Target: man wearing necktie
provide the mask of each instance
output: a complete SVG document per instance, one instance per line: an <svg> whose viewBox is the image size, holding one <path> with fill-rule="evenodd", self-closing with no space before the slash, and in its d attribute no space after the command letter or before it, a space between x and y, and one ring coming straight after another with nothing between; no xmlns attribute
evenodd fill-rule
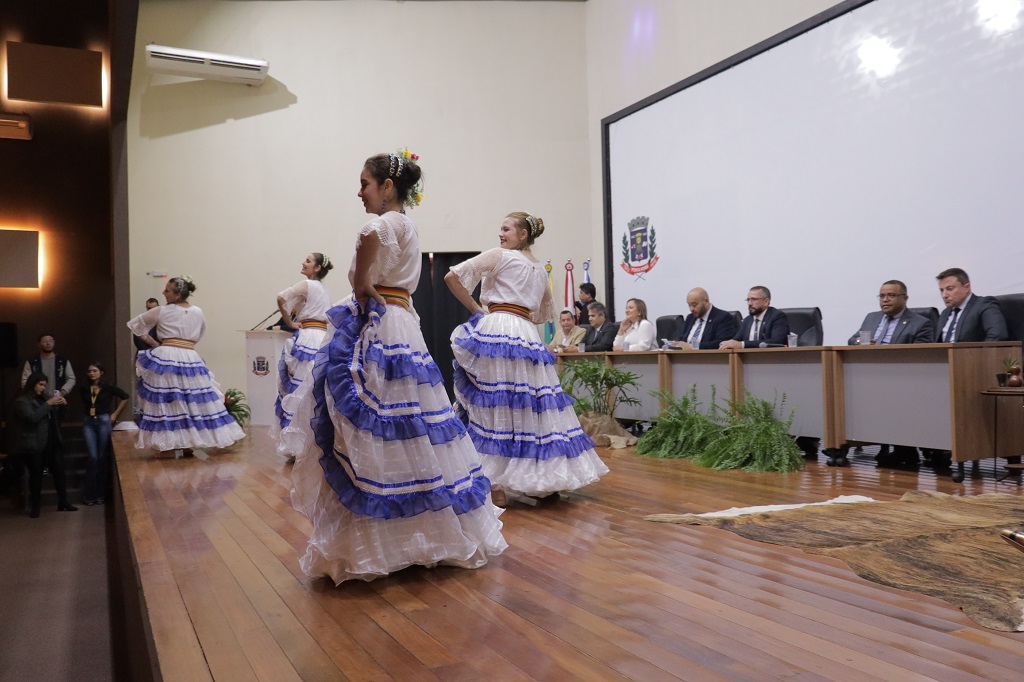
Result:
<svg viewBox="0 0 1024 682"><path fill-rule="evenodd" d="M719 347L723 349L758 348L763 344L771 346L785 346L790 329L788 318L785 313L770 306L771 294L767 287L758 285L750 289L746 300L749 314L742 322L739 330L733 338L722 342Z"/></svg>
<svg viewBox="0 0 1024 682"><path fill-rule="evenodd" d="M951 343L966 342L1003 341L1009 340L1006 322L997 302L993 298L972 294L969 277L966 272L959 268L951 268L937 274L940 294L946 307L939 319L940 334L937 341Z"/></svg>
<svg viewBox="0 0 1024 682"><path fill-rule="evenodd" d="M690 312L683 325L679 338L670 340L670 345L675 348L686 349L718 349L723 341L733 338L737 330L736 321L732 314L712 306L707 291L699 287L691 290L687 296L687 302Z"/></svg>
<svg viewBox="0 0 1024 682"><path fill-rule="evenodd" d="M898 280L889 280L881 285L878 296L880 310L870 313L866 316L859 329L871 332L871 345L930 343L935 341L935 330L929 319L907 308L908 296L906 285ZM848 341L849 345L860 345L860 332L856 331Z"/></svg>
<svg viewBox="0 0 1024 682"><path fill-rule="evenodd" d="M878 296L879 310L868 314L856 332L848 340L848 345L860 345L860 331L871 331L871 345L887 345L929 343L935 342L935 330L932 321L906 307L909 298L906 285L900 280L888 280L881 285ZM876 460L880 466L902 465L915 466L919 463L919 455L916 447L908 445L882 445ZM828 451L829 463L844 466L848 463L847 457L848 445L836 451Z"/></svg>

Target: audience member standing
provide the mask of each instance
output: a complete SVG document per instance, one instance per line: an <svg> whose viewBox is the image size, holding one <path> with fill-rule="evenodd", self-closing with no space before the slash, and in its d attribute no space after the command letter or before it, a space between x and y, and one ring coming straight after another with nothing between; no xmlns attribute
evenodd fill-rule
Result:
<svg viewBox="0 0 1024 682"><path fill-rule="evenodd" d="M38 373L46 376L48 381L44 396L48 398L55 395L65 398L65 402L60 405L54 412L59 426L63 418L66 408L66 398L73 391L76 381L75 375L70 362L65 358L55 353L55 340L52 334L44 333L39 336L38 341L39 354L27 361L23 369L21 380L21 387L25 389L29 376L33 373Z"/></svg>
<svg viewBox="0 0 1024 682"><path fill-rule="evenodd" d="M579 300L574 302L574 306L578 311L578 324L583 325L588 324L588 306L596 300L596 286L591 282L584 282L579 285L578 292Z"/></svg>
<svg viewBox="0 0 1024 682"><path fill-rule="evenodd" d="M147 350L152 347L145 339L139 338L133 335L133 342L137 351L142 351ZM148 298L145 303L145 309L148 311L159 306L159 301L155 298ZM149 331L149 335L159 343L156 333L156 329L155 327Z"/></svg>
<svg viewBox="0 0 1024 682"><path fill-rule="evenodd" d="M85 409L85 416L83 422L83 430L88 456L84 485L83 502L88 506L104 503L107 486L107 475L110 452L112 425L129 397L125 391L104 378L105 370L100 362L92 362L87 369L87 383L80 386L79 390Z"/></svg>
<svg viewBox="0 0 1024 682"><path fill-rule="evenodd" d="M25 379L23 393L14 403L14 417L21 430L15 456L28 467L30 490L30 517L37 518L40 514L41 486L44 468L48 467L52 474L58 497L58 511L77 511L76 507L70 504L67 495L60 430L55 411L66 405L66 400L59 391L47 396L50 379L40 372L31 372Z"/></svg>

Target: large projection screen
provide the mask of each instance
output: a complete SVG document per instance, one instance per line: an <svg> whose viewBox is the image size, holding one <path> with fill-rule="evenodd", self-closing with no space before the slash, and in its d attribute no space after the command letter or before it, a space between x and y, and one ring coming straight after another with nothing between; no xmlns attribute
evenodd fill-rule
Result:
<svg viewBox="0 0 1024 682"><path fill-rule="evenodd" d="M606 266L611 286L607 294L618 318L628 297L645 299L650 317L687 313L686 292L697 285L707 289L715 306L747 314L744 300L751 285L769 286L775 308L821 307L826 345L844 345L868 312L878 309L877 290L885 280L900 279L909 286L909 307L943 307L934 275L951 266L967 270L975 293L990 295L1024 291L1024 260L1020 225L1024 208L1024 37L1020 0L863 0L839 4L830 11L604 120ZM639 217L647 217L657 260L648 272L625 271L622 241L644 230ZM646 267L652 254L634 253L642 258L627 265Z"/></svg>

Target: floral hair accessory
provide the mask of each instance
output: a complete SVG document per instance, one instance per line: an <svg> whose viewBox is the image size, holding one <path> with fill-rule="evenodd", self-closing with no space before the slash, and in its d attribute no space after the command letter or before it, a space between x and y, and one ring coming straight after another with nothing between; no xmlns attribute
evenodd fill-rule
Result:
<svg viewBox="0 0 1024 682"><path fill-rule="evenodd" d="M530 214L526 214L526 220L530 227L530 231L531 237L536 237L538 230L538 226L535 218Z"/></svg>
<svg viewBox="0 0 1024 682"><path fill-rule="evenodd" d="M389 155L390 162L389 171L389 176L397 179L401 174L406 164L418 162L420 156L410 151L407 147L403 148ZM418 180L416 184L409 188L409 192L406 198L403 202L405 206L412 207L418 206L421 202L423 198L423 191L422 180Z"/></svg>

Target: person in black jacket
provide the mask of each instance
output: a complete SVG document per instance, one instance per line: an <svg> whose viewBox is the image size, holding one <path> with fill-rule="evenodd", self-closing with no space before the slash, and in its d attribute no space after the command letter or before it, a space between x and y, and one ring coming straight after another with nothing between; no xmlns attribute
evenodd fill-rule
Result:
<svg viewBox="0 0 1024 682"><path fill-rule="evenodd" d="M112 422L115 421L129 396L124 390L104 379L105 368L98 362L93 362L88 365L87 374L88 382L79 388L81 397L86 410L86 415L83 422L83 432L89 458L86 469L83 497L84 504L88 506L103 504L107 481L107 466L111 441Z"/></svg>
<svg viewBox="0 0 1024 682"><path fill-rule="evenodd" d="M16 452L19 459L27 464L29 470L30 490L30 517L37 518L40 514L41 483L44 466L49 466L58 495L58 511L78 511L68 500L64 472L64 466L59 427L56 417L56 411L67 404L64 396L58 392L47 398L45 395L49 378L40 372L32 372L26 380L23 394L14 402L14 416L21 430Z"/></svg>

